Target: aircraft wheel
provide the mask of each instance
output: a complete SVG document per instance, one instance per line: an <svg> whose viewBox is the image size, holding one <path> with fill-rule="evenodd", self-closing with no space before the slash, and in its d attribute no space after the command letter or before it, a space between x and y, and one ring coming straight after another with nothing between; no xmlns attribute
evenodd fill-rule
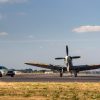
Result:
<svg viewBox="0 0 100 100"><path fill-rule="evenodd" d="M64 76L63 75L62 71L61 73L60 71L60 77Z"/></svg>
<svg viewBox="0 0 100 100"><path fill-rule="evenodd" d="M73 71L74 77L77 77L77 71Z"/></svg>

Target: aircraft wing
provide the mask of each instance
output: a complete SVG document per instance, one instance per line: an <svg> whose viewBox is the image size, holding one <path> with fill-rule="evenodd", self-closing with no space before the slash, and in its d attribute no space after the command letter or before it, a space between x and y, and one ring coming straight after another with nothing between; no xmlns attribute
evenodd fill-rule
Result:
<svg viewBox="0 0 100 100"><path fill-rule="evenodd" d="M73 66L72 70L82 71L87 70L99 69L100 67L100 65L80 65L76 66Z"/></svg>
<svg viewBox="0 0 100 100"><path fill-rule="evenodd" d="M30 63L25 63L25 64L34 66L43 68L47 68L48 69L60 71L61 69L66 70L66 67L65 66L55 65L49 64L37 63L32 62Z"/></svg>

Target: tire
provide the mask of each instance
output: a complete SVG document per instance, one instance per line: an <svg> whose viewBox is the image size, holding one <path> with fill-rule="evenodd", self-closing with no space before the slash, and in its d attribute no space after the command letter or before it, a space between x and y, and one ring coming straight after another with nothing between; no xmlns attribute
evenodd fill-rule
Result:
<svg viewBox="0 0 100 100"><path fill-rule="evenodd" d="M77 71L74 70L73 73L75 78L76 76L77 78Z"/></svg>
<svg viewBox="0 0 100 100"><path fill-rule="evenodd" d="M64 76L63 75L62 71L61 73L60 71L60 77Z"/></svg>
<svg viewBox="0 0 100 100"><path fill-rule="evenodd" d="M0 70L0 77L2 77L2 74Z"/></svg>
<svg viewBox="0 0 100 100"><path fill-rule="evenodd" d="M11 76L12 77L14 77L13 73Z"/></svg>

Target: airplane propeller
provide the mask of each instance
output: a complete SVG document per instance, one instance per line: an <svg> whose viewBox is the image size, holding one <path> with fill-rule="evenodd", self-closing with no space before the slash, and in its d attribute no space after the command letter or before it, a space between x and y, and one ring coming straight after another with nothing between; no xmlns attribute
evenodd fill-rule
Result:
<svg viewBox="0 0 100 100"><path fill-rule="evenodd" d="M80 58L80 56L73 56L70 58L75 59Z"/></svg>
<svg viewBox="0 0 100 100"><path fill-rule="evenodd" d="M59 57L57 58L54 59L57 60L66 59L63 57Z"/></svg>
<svg viewBox="0 0 100 100"><path fill-rule="evenodd" d="M67 59L65 58L67 57L59 57L55 58L55 60ZM66 56L70 55L69 54L68 50L68 46L66 44Z"/></svg>
<svg viewBox="0 0 100 100"><path fill-rule="evenodd" d="M69 54L68 50L68 46L66 46L66 53L68 57L68 52Z"/></svg>
<svg viewBox="0 0 100 100"><path fill-rule="evenodd" d="M68 59L68 57L72 58L70 59L76 59L81 57L79 56L69 56L69 54L68 45L66 45L66 55ZM55 60L67 59L66 58L66 57L59 57L55 58Z"/></svg>

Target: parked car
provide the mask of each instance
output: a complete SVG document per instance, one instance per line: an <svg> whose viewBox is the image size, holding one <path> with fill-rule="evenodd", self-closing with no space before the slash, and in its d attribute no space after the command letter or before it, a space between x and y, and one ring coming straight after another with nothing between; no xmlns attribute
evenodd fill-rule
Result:
<svg viewBox="0 0 100 100"><path fill-rule="evenodd" d="M15 73L13 70L8 70L7 74L5 75L9 76L14 77Z"/></svg>
<svg viewBox="0 0 100 100"><path fill-rule="evenodd" d="M15 73L14 70L10 70L7 68L3 66L0 66L0 77L5 76L3 75L8 76L14 77Z"/></svg>

